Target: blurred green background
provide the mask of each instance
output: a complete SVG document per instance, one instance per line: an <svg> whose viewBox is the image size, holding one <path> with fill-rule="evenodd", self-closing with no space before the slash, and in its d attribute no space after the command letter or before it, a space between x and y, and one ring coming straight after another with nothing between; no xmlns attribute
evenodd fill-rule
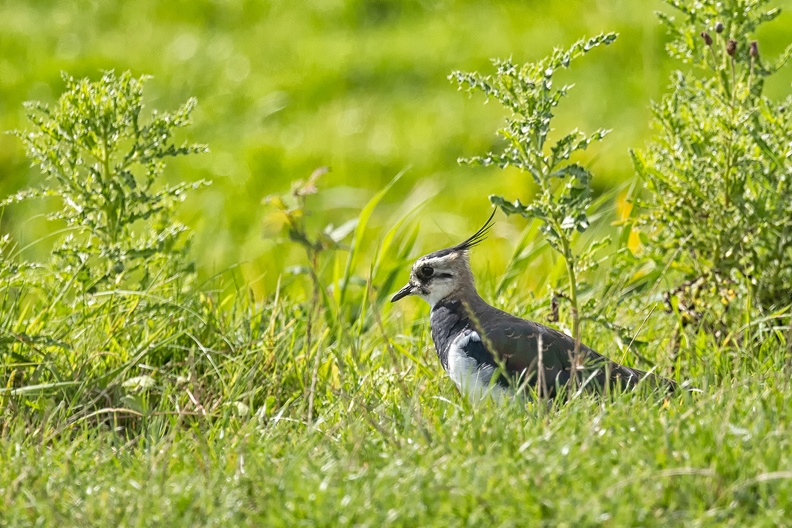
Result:
<svg viewBox="0 0 792 528"><path fill-rule="evenodd" d="M195 257L205 277L238 264L245 279L259 296L270 293L286 263L300 263L301 252L274 238L278 219L260 201L267 195L287 191L292 180L305 178L319 165L333 168L320 182L321 193L309 200L315 226L351 219L372 195L404 168L410 169L385 198L372 220L371 240L418 203L426 205L413 219L421 222L420 250L431 250L459 238L479 225L489 213L488 193L528 199L531 189L527 177L516 173L457 165L457 157L483 153L496 142L495 131L504 118L502 108L459 92L446 78L453 69L490 72L490 57L512 57L519 62L536 59L583 36L614 30L622 34L615 44L590 54L562 78L577 85L559 111L558 128L613 128L606 141L587 152L600 192L633 177L627 149L642 146L651 136L649 102L664 93L673 64L664 53L665 34L653 14L663 3L628 0L602 1L392 1L388 0L222 1L170 1L3 0L0 4L0 130L26 128L23 104L25 100L55 101L63 88L60 72L95 79L106 69L153 75L146 92L149 108L172 109L193 95L200 103L184 139L209 144L212 153L172 162L167 176L173 181L209 178L214 184L192 195L181 209L182 219L193 229ZM44 205L9 208L2 217L2 231L13 233L30 257L42 256L49 244L45 235L56 228L42 219ZM0 195L40 181L37 168L30 168L19 140L4 134L0 138ZM758 35L761 53L774 57L792 40L792 0L775 2L786 11ZM517 217L497 224L494 244L480 260L496 272L504 267L510 245L527 223ZM792 73L788 67L767 89L773 98L789 94Z"/></svg>

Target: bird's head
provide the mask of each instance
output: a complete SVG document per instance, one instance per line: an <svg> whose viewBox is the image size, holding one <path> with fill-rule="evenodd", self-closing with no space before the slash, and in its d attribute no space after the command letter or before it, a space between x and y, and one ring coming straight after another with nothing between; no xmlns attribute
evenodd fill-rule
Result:
<svg viewBox="0 0 792 528"><path fill-rule="evenodd" d="M474 281L469 263L468 250L486 238L486 234L492 226L491 222L496 210L492 214L484 225L473 235L466 240L454 246L436 251L420 257L413 265L408 283L392 296L391 302L395 302L409 295L416 295L427 301L432 307L440 301L457 292L463 292L469 289L475 292Z"/></svg>

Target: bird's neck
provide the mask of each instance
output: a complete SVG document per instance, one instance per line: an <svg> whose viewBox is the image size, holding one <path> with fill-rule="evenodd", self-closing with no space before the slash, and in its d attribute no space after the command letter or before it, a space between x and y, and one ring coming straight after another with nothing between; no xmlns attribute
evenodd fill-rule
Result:
<svg viewBox="0 0 792 528"><path fill-rule="evenodd" d="M443 362L442 355L453 337L460 331L466 327L479 328L478 317L482 307L487 305L474 289L462 295L451 294L442 299L432 306L430 317L433 339Z"/></svg>
<svg viewBox="0 0 792 528"><path fill-rule="evenodd" d="M461 300L453 298L449 296L441 300L432 307L430 318L431 333L438 357L444 369L448 371L448 355L450 346L456 336L469 325L469 319L467 310Z"/></svg>
<svg viewBox="0 0 792 528"><path fill-rule="evenodd" d="M472 282L461 282L441 293L432 299L426 299L433 309L436 305L451 303L459 301L465 304L475 304L479 302L483 302Z"/></svg>

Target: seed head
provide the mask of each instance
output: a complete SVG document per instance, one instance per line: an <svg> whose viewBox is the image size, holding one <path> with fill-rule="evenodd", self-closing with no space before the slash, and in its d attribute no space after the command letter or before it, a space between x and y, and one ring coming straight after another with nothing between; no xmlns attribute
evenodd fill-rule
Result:
<svg viewBox="0 0 792 528"><path fill-rule="evenodd" d="M737 46L737 42L733 39L729 39L726 45L726 52L729 56L734 57L736 53Z"/></svg>
<svg viewBox="0 0 792 528"><path fill-rule="evenodd" d="M705 31L704 31L700 34L704 41L707 46L711 46L713 42L713 40L711 36Z"/></svg>
<svg viewBox="0 0 792 528"><path fill-rule="evenodd" d="M758 51L758 42L756 41L752 41L750 45L750 56L754 58L758 56L759 52Z"/></svg>
<svg viewBox="0 0 792 528"><path fill-rule="evenodd" d="M716 33L720 34L721 33L724 31L724 27L723 23L719 21L715 25L715 29Z"/></svg>

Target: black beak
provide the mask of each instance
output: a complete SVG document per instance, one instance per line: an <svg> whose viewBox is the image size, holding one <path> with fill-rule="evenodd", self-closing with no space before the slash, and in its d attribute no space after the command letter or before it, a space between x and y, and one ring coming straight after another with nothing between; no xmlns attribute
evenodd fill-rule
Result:
<svg viewBox="0 0 792 528"><path fill-rule="evenodd" d="M390 302L395 302L401 299L414 293L414 286L409 283L393 295Z"/></svg>

